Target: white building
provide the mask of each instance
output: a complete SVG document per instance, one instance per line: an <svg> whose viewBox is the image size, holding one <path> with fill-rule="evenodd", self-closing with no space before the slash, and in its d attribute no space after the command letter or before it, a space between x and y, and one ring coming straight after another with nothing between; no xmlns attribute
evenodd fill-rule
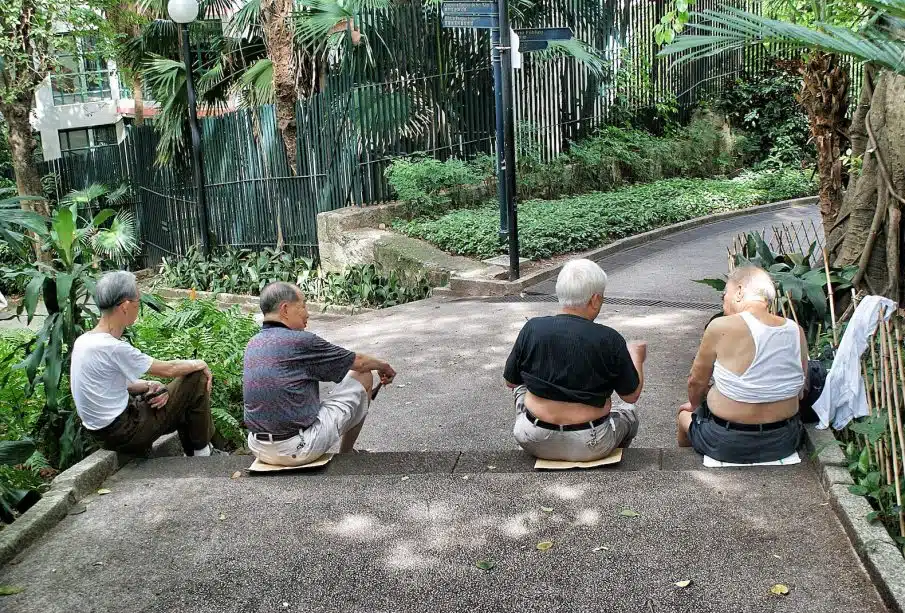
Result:
<svg viewBox="0 0 905 613"><path fill-rule="evenodd" d="M38 132L45 160L56 159L66 155L75 155L95 147L116 144L124 138L126 122L130 122L134 116L134 99L118 77L115 61L91 58L90 48L83 48L82 53L65 55L60 58L62 66L56 73L48 76L36 92L36 106L31 125ZM154 114L154 106L146 104L147 114ZM91 42L83 39L80 45L87 46Z"/></svg>

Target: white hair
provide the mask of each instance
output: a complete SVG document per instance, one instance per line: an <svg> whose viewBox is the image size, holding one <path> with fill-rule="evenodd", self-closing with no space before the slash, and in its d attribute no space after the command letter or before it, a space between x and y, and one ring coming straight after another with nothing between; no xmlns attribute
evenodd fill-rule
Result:
<svg viewBox="0 0 905 613"><path fill-rule="evenodd" d="M765 301L768 305L772 304L776 297L776 289L771 277L765 270L755 266L746 266L735 269L729 276L728 282L734 284L742 289L742 301Z"/></svg>
<svg viewBox="0 0 905 613"><path fill-rule="evenodd" d="M127 300L134 300L138 298L138 289L136 277L129 271L106 272L97 282L95 288L95 303L101 312L109 312Z"/></svg>
<svg viewBox="0 0 905 613"><path fill-rule="evenodd" d="M582 307L587 305L595 293L603 298L607 283L607 275L599 265L589 259L576 259L566 263L558 276L556 284L556 294L561 307Z"/></svg>

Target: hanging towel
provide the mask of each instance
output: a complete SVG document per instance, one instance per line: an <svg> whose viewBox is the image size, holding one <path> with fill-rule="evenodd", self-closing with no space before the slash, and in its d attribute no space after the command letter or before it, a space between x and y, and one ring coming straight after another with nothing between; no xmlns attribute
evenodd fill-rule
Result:
<svg viewBox="0 0 905 613"><path fill-rule="evenodd" d="M843 428L853 419L869 415L865 387L861 374L860 359L878 325L878 315L882 311L887 321L896 309L896 303L882 296L867 296L859 303L845 332L826 380L823 392L814 404L813 408L820 420L818 429L826 429L831 421L834 429L839 430Z"/></svg>

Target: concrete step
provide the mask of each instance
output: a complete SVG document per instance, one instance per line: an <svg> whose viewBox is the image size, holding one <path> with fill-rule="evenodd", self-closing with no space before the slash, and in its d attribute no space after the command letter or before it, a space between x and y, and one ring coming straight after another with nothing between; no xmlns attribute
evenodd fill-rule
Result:
<svg viewBox="0 0 905 613"><path fill-rule="evenodd" d="M386 451L336 455L330 463L322 467L274 474L284 477L335 477L381 475L444 474L474 475L479 474L536 473L533 457L519 450L471 450L465 451ZM119 478L128 478L133 475L143 478L179 478L218 477L249 468L254 458L248 455L229 455L206 458L162 457L136 460L119 472ZM619 464L601 467L587 471L568 471L580 474L597 474L617 472L658 471L697 471L704 470L702 457L692 450L685 448L629 448L624 451L623 459ZM747 467L738 469L719 469L724 472L745 471L749 473L777 471L776 467ZM806 457L801 467L812 470Z"/></svg>

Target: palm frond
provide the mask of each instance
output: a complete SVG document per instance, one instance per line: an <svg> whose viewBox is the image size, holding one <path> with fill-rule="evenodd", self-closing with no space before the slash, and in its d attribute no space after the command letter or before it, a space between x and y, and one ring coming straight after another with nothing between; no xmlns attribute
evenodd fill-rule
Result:
<svg viewBox="0 0 905 613"><path fill-rule="evenodd" d="M94 183L83 189L70 191L63 199L62 202L65 205L77 204L78 205L88 205L103 197L108 194L109 190L104 184Z"/></svg>
<svg viewBox="0 0 905 613"><path fill-rule="evenodd" d="M225 29L225 35L240 39L247 39L258 38L262 36L261 23L261 0L247 0L242 6L229 20Z"/></svg>
<svg viewBox="0 0 905 613"><path fill-rule="evenodd" d="M663 48L659 55L680 55L673 61L673 66L680 66L692 61L766 42L780 42L804 48L819 49L833 53L851 56L859 60L879 64L899 73L905 72L905 42L895 39L872 27L859 32L836 26L818 23L813 27L773 20L732 7L724 7L718 10L706 10L693 15L700 21L690 28L692 33L680 35L674 42Z"/></svg>
<svg viewBox="0 0 905 613"><path fill-rule="evenodd" d="M574 38L564 41L551 41L546 50L536 53L535 57L543 61L563 57L570 57L585 65L591 72L597 75L602 75L606 73L607 60L594 48L582 41Z"/></svg>
<svg viewBox="0 0 905 613"><path fill-rule="evenodd" d="M135 227L135 221L133 215L127 211L121 211L115 215L110 228L100 229L91 236L90 242L94 252L106 258L112 259L122 263L129 256L134 254L138 249Z"/></svg>
<svg viewBox="0 0 905 613"><path fill-rule="evenodd" d="M266 58L258 60L250 66L245 71L240 77L235 89L245 104L256 106L273 102L274 93L273 86L273 68L272 61Z"/></svg>
<svg viewBox="0 0 905 613"><path fill-rule="evenodd" d="M901 0L862 0L863 4L870 6L878 10L901 19L905 19L905 1Z"/></svg>

